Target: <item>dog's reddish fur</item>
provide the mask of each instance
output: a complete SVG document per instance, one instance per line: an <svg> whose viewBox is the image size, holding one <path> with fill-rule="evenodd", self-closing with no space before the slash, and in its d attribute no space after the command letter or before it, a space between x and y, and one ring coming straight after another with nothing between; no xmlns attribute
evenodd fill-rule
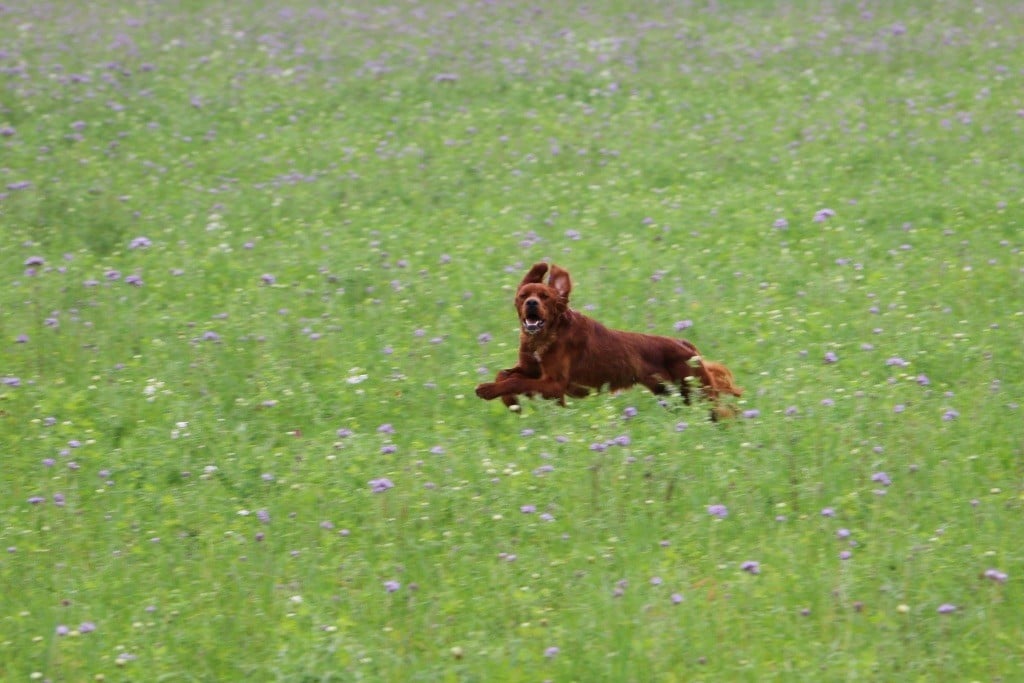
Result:
<svg viewBox="0 0 1024 683"><path fill-rule="evenodd" d="M723 365L703 360L695 346L687 341L667 337L613 330L568 307L572 284L568 272L557 266L538 262L528 272L518 287L515 303L520 320L520 344L518 365L498 372L495 381L478 385L475 393L486 401L500 397L508 407L517 406L517 395L536 396L557 400L564 406L566 396L580 398L606 387L614 391L641 384L656 394L667 394L669 384L676 386L688 404L690 395L690 383L699 383L704 396L716 404L711 417L728 416L732 410L717 403L722 394L741 395L742 390L735 386L731 372ZM548 283L543 278L550 271Z"/></svg>

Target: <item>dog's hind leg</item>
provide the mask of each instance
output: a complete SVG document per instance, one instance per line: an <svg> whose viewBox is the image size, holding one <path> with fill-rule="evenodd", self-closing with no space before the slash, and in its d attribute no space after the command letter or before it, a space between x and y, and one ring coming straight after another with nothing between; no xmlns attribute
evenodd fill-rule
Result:
<svg viewBox="0 0 1024 683"><path fill-rule="evenodd" d="M668 387L662 377L656 374L652 374L642 378L640 378L639 382L654 394L660 396L669 393Z"/></svg>

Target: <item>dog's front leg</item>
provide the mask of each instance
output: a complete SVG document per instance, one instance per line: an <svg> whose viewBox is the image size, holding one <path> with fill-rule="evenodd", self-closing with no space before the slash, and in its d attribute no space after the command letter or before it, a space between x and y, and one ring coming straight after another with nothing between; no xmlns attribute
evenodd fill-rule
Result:
<svg viewBox="0 0 1024 683"><path fill-rule="evenodd" d="M514 374L496 382L480 384L476 389L477 396L486 400L490 400L500 397L505 398L520 395L539 395L547 399L559 400L560 405L565 405L564 398L569 389L569 381L555 377L545 376L538 378L530 378L520 374Z"/></svg>
<svg viewBox="0 0 1024 683"><path fill-rule="evenodd" d="M542 367L537 365L537 375L531 376L532 372L500 372L498 381L487 385L480 385L477 389L478 396L489 400L498 396L539 395L547 399L557 400L561 405L565 405L565 395L575 395L569 380L569 368L563 364L550 363Z"/></svg>
<svg viewBox="0 0 1024 683"><path fill-rule="evenodd" d="M516 377L523 377L537 380L542 374L541 366L533 356L520 350L518 363L515 367L503 369L498 372L494 382L479 385L476 390L476 395L487 400L491 400L500 396L504 404L510 408L519 405L515 393L506 393L502 387L509 379Z"/></svg>
<svg viewBox="0 0 1024 683"><path fill-rule="evenodd" d="M477 387L477 395L488 400L501 396L537 394L547 399L556 399L564 403L564 398L569 387L567 382L545 377L537 379L525 377L521 375L516 375L499 382L482 384Z"/></svg>

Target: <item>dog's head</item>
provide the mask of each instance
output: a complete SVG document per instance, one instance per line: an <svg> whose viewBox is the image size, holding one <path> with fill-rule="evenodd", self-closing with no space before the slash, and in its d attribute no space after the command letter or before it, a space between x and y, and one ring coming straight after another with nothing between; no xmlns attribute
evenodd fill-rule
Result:
<svg viewBox="0 0 1024 683"><path fill-rule="evenodd" d="M568 272L554 265L550 265L550 275L546 284L543 277L549 272L549 265L545 263L536 263L528 272L518 287L515 303L521 324L521 328L526 334L533 335L552 329L557 321L567 309L571 287L571 281Z"/></svg>

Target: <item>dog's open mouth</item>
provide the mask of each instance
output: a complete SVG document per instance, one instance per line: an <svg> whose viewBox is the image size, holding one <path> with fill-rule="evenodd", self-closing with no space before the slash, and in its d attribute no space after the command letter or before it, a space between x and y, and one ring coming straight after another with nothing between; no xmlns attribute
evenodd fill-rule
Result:
<svg viewBox="0 0 1024 683"><path fill-rule="evenodd" d="M522 326L525 332L532 335L540 331L544 325L544 320L532 317L528 317L523 320Z"/></svg>

